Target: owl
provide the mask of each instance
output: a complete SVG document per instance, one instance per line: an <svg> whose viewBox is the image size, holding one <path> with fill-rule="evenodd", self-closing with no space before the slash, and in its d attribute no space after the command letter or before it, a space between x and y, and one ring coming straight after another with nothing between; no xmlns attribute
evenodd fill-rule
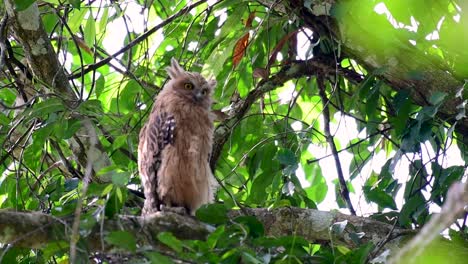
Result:
<svg viewBox="0 0 468 264"><path fill-rule="evenodd" d="M140 132L138 150L138 165L145 196L145 199L142 216L163 209L160 207L184 207L188 214L193 214L201 205L212 202L217 185L209 165L210 154L212 147L214 126L213 122L214 116L211 112L212 94L216 84L215 80L207 80L198 73L185 71L173 57L171 61L171 66L166 68L170 79L157 96L148 120Z"/></svg>

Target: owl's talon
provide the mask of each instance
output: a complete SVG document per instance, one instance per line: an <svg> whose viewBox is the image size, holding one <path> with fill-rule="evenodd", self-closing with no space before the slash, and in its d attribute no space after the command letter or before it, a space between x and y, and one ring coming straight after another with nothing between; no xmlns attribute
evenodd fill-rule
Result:
<svg viewBox="0 0 468 264"><path fill-rule="evenodd" d="M185 207L171 207L163 205L161 205L161 212L169 212L178 214L183 215L190 215Z"/></svg>

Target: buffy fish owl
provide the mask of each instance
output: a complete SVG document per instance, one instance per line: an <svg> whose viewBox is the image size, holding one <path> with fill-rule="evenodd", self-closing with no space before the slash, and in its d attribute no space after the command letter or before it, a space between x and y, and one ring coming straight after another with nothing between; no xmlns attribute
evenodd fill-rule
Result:
<svg viewBox="0 0 468 264"><path fill-rule="evenodd" d="M138 151L138 165L144 191L146 197L142 213L144 215L160 210L161 206L172 207L184 207L189 214L193 214L201 205L212 202L215 190L217 185L209 165L210 154L212 147L214 126L213 124L214 116L211 112L212 94L216 84L215 80L207 80L198 73L185 71L176 60L172 58L171 66L166 68L170 79L160 92L157 97L147 122L140 131Z"/></svg>

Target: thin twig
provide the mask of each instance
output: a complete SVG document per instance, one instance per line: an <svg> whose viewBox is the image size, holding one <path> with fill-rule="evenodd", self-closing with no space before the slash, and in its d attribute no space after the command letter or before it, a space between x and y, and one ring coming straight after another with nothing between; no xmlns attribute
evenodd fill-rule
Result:
<svg viewBox="0 0 468 264"><path fill-rule="evenodd" d="M377 243L377 244L370 254L366 257L368 261L376 257L376 256L388 242L392 240L395 236L394 231L398 222L398 218L395 218L392 228L388 233L386 237Z"/></svg>
<svg viewBox="0 0 468 264"><path fill-rule="evenodd" d="M13 145L10 146L10 147L2 157L0 157L0 164L2 164L13 152L26 137L30 131L34 129L36 123L34 122L32 122L32 123L22 135L15 141Z"/></svg>
<svg viewBox="0 0 468 264"><path fill-rule="evenodd" d="M93 173L93 164L98 157L96 152L100 152L97 149L98 139L94 128L89 118L82 122L90 134L89 144L90 144L87 155L87 163L86 167L85 176L82 183L81 196L78 200L75 211L74 219L72 227L72 232L70 242L70 263L76 263L76 246L79 239L79 228L81 212L84 198L85 198L91 177Z"/></svg>
<svg viewBox="0 0 468 264"><path fill-rule="evenodd" d="M337 170L338 178L340 186L340 192L341 196L346 203L348 208L352 215L356 215L355 209L354 209L349 196L349 191L346 184L341 166L341 164L336 146L334 142L334 139L330 132L330 114L328 105L329 101L326 94L325 89L324 77L322 73L318 73L317 76L317 83L319 91L319 95L321 98L323 106L324 128L325 136L327 141L330 146L335 161L335 165Z"/></svg>
<svg viewBox="0 0 468 264"><path fill-rule="evenodd" d="M336 151L339 153L353 148L356 146L360 145L362 142L367 141L368 141L375 136L380 135L392 129L393 128L389 127L382 130L378 130L375 132L369 135L365 138L359 140L355 142L350 144L344 148ZM321 157L313 159L309 159L305 162L308 164L311 164L317 162L321 160L329 157L333 155L334 154L328 154Z"/></svg>
<svg viewBox="0 0 468 264"><path fill-rule="evenodd" d="M4 63L7 49L5 41L7 39L6 36L6 27L8 19L8 15L7 12L4 12L3 17L0 21L0 68L3 68Z"/></svg>
<svg viewBox="0 0 468 264"><path fill-rule="evenodd" d="M109 63L113 59L117 57L123 53L127 51L139 43L147 39L150 35L154 33L161 28L170 23L179 17L186 14L196 7L206 2L208 0L201 0L180 10L180 11L170 17L169 17L159 24L155 26L138 37L131 42L127 45L112 55L96 63L90 65L84 69L79 72L69 76L69 79L75 79L81 77L81 76L97 69Z"/></svg>
<svg viewBox="0 0 468 264"><path fill-rule="evenodd" d="M297 79L303 77L316 75L319 70L325 74L335 74L336 72L333 61L327 61L322 58L313 58L313 59L302 61L293 61L289 64L284 66L276 73L268 79L260 81L256 86L245 98L235 103L232 107L233 114L227 119L218 125L215 131L215 136L210 164L211 168L214 168L224 145L227 141L235 124L241 120L248 112L253 104L266 93L267 93L281 86L286 82L292 79ZM342 71L338 69L338 74L343 75Z"/></svg>
<svg viewBox="0 0 468 264"><path fill-rule="evenodd" d="M64 154L61 148L58 143L54 140L51 140L49 141L52 147L56 150L58 155L59 155L61 162L63 163L70 174L79 179L83 178L81 174L80 176L80 172L75 169L69 160Z"/></svg>

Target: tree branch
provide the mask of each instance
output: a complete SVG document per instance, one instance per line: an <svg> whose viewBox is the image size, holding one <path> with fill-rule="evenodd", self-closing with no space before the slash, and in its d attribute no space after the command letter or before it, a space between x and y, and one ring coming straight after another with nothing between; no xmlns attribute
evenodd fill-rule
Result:
<svg viewBox="0 0 468 264"><path fill-rule="evenodd" d="M16 11L14 0L5 0L5 5L15 36L19 41L24 49L25 56L34 75L39 81L45 84L47 89L51 89L58 96L64 100L64 104L68 107L74 108L78 106L80 102L76 95L72 90L64 71L53 49L52 45L43 25L37 3L34 3L26 9L22 11ZM78 144L78 140L73 140L69 141L71 148L81 166L86 167L87 154L90 146L88 133L91 132L81 128L78 132L79 136L75 137L83 141L82 145ZM100 142L95 149L100 152L94 155L101 158L93 164L93 172L95 173L99 171L104 167L110 166L111 162L107 154L103 150ZM88 122L90 118L83 116L78 117L84 122ZM106 181L106 176L98 178L92 178L98 181Z"/></svg>
<svg viewBox="0 0 468 264"><path fill-rule="evenodd" d="M303 237L309 241L321 243L333 240L334 244L344 245L351 248L355 248L359 246L350 234L364 232L360 242L365 243L370 242L377 243L381 240L391 236L392 242L399 242L395 238L409 234L414 234L416 231L395 228L389 224L363 217L352 216L336 212L328 212L311 209L289 208L281 208L270 210L262 208L255 209L244 209L251 215L255 216L264 226L266 235L272 237L295 235ZM104 249L100 241L111 232L124 230L136 235L138 247L149 246L158 248L154 238L161 232L170 232L180 239L189 239L204 240L215 228L195 220L192 216L181 215L170 212L157 212L146 217L126 216L121 216L113 220L105 220L104 224L95 226L89 236L81 238L85 239L90 251L109 252L113 247L104 240ZM59 219L50 215L34 212L17 212L5 210L0 210L0 242L12 244L19 247L32 248L40 248L54 241L70 241L71 237L70 228L74 218ZM333 233L330 228L336 223L347 222L343 232ZM233 218L243 215L242 211L236 210L228 212L228 217Z"/></svg>
<svg viewBox="0 0 468 264"><path fill-rule="evenodd" d="M324 118L324 129L325 137L331 149L334 159L339 181L340 187L340 193L342 198L345 202L352 215L357 215L350 199L349 192L343 172L342 170L338 152L335 144L334 139L330 132L330 120L329 101L326 94L325 87L324 79L323 75L319 73L317 76L317 83L320 97L323 105L323 109L322 113Z"/></svg>
<svg viewBox="0 0 468 264"><path fill-rule="evenodd" d="M269 78L270 79L260 81L256 87L256 88L249 92L245 99L240 100L233 105L229 117L218 125L215 131L213 148L210 165L213 170L220 155L224 145L227 141L233 129L243 118L248 112L253 103L254 103L266 93L280 87L286 82L293 79L297 79L303 77L313 76L319 71L326 75L336 76L337 74L343 76L354 83L358 82L362 80L362 76L356 73L348 71L339 67L337 68L335 62L322 58L315 58L305 61L293 61L289 64L284 66L281 70Z"/></svg>
<svg viewBox="0 0 468 264"><path fill-rule="evenodd" d="M365 67L367 71L375 74L384 80L395 90L406 90L411 91L411 96L414 102L422 106L427 106L430 98L435 92L445 92L448 96L437 114L442 119L456 126L455 131L459 133L459 139L468 146L468 116L463 116L457 121L457 115L465 110L464 99L455 95L465 86L462 77L458 76L448 64L420 49L418 45L412 45L406 30L393 28L388 22L387 27L375 31L373 26L363 22L367 19L359 15L360 12L375 16L374 19L378 20L378 16L372 9L373 5L350 5L347 0L317 1L308 6L302 1L280 1L277 5L275 0L258 0L267 7L271 6L283 15L296 14L304 24L322 37L333 38L340 44L341 58L351 58ZM340 10L347 13L347 15L333 16L330 10ZM355 11L359 12L352 15L348 15ZM345 20L350 17L354 20Z"/></svg>
<svg viewBox="0 0 468 264"><path fill-rule="evenodd" d="M29 65L34 75L52 89L56 90L63 97L67 100L72 102L76 102L77 98L70 87L66 75L57 58L41 20L37 3L34 3L24 11L16 11L14 1L10 0L5 0L6 9L13 29L16 37L22 45Z"/></svg>
<svg viewBox="0 0 468 264"><path fill-rule="evenodd" d="M175 14L169 17L160 23L142 34L118 51L110 56L96 63L89 65L83 70L70 76L69 79L73 79L78 78L85 74L97 69L109 63L113 59L127 51L139 43L143 41L158 30L170 23L176 19L186 14L196 7L206 2L206 0L201 0L183 8Z"/></svg>
<svg viewBox="0 0 468 264"><path fill-rule="evenodd" d="M468 182L455 182L449 189L440 213L431 217L430 221L426 223L417 236L414 237L403 249L393 256L389 263L393 264L402 263L402 259L406 263L415 263L415 259L425 250L430 243L438 237L441 232L442 232L458 219L462 213L466 213L465 209L468 204ZM468 177L468 171L464 173Z"/></svg>

